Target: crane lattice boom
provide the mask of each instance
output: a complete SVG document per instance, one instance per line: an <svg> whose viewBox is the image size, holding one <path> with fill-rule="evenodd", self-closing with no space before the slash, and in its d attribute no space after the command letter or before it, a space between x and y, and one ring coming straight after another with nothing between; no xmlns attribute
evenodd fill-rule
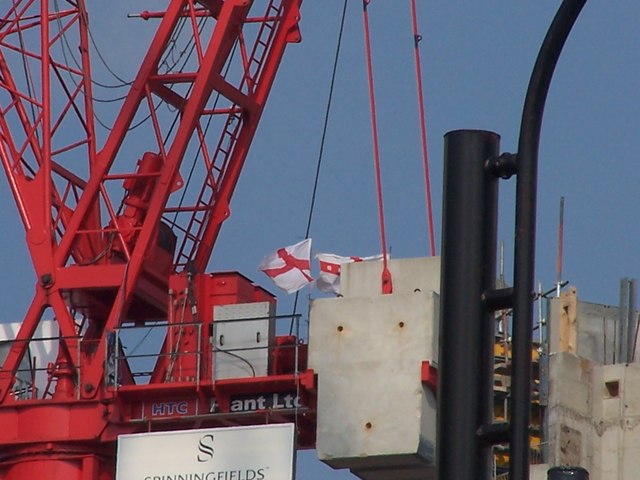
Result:
<svg viewBox="0 0 640 480"><path fill-rule="evenodd" d="M190 402L195 399L229 408L229 397L215 397L211 335L214 304L275 301L273 297L238 274L204 275L221 226L230 213L229 204L287 44L301 40L298 28L300 0L171 0L163 11L141 13L141 18L158 23L157 31L112 123L104 120L109 113L98 110L90 53L94 49L89 22L90 8L84 0L14 0L0 8L0 158L26 232L26 240L36 274L35 295L0 367L0 422L9 427L0 436L4 456L0 458L0 470L8 479L27 478L60 463L43 444L54 444L62 459L80 458L61 478L112 478L113 441L117 434L140 429L129 421L140 399L152 391L155 398ZM137 384L117 336L120 328L160 320L167 322L167 335L147 384ZM36 333L45 317L54 318L58 331L55 359L47 370L47 391L20 391L18 385ZM311 389L313 381L281 369L279 383L267 388L299 391L301 382ZM233 392L239 383L246 392L253 390L251 378L216 389ZM175 358L182 353L197 336L197 358ZM61 420L51 429L37 421L52 414ZM33 468L16 458L42 459ZM190 375L175 376L176 364ZM280 343L298 346L297 340L285 339ZM119 372L114 378L113 359ZM229 284L237 285L229 295Z"/></svg>

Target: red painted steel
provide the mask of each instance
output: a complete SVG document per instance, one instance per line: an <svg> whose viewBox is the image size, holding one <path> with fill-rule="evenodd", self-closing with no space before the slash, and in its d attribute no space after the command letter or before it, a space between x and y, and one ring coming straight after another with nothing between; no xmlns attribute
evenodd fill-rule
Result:
<svg viewBox="0 0 640 480"><path fill-rule="evenodd" d="M425 186L429 241L430 255L435 257L435 241L433 215L430 174L427 144L426 117L425 113L423 87L422 72L422 66L420 58L420 52L419 43L423 40L418 31L416 0L410 0L412 21L412 31L414 39L414 60L416 71L416 78L418 101L421 138L421 146L423 162L423 166L425 174Z"/></svg>
<svg viewBox="0 0 640 480"><path fill-rule="evenodd" d="M381 243L381 247L383 254L383 267L381 277L381 291L384 295L393 293L392 276L388 266L383 203L379 149L377 121L374 84L370 35L368 12L368 7L371 0L363 0L363 21L367 67L372 129L372 135L377 197Z"/></svg>
<svg viewBox="0 0 640 480"><path fill-rule="evenodd" d="M237 273L204 275L245 160L286 46L301 39L298 28L300 0L171 0L164 11L141 13L141 17L158 23L157 31L108 134L95 126L100 114L94 100L90 54L89 13L85 1L61 2L15 0L0 8L0 159L21 218L37 279L33 300L0 368L0 477L10 480L32 478L111 480L114 476L114 442L118 434L154 430L298 420L301 446L313 446L315 423L314 372L291 372L291 339L281 340L273 362L280 370L265 377L218 381L212 377L212 348L208 334L214 305L275 299ZM174 327L181 306L180 336L166 338L148 383L138 384L117 339L118 328L164 319ZM44 392L18 386L34 335L44 317L55 318L59 334L56 359L47 369L48 384ZM233 402L261 405L268 399L288 407L295 392L296 408L230 410ZM170 375L174 353L194 350L198 353L180 357L181 378ZM191 40L193 55L184 56L176 47L181 38ZM164 103L176 111L172 119L163 114ZM148 412L174 412L155 417Z"/></svg>
<svg viewBox="0 0 640 480"><path fill-rule="evenodd" d="M437 381L438 371L436 367L428 361L423 361L421 365L421 381L426 385L437 395Z"/></svg>

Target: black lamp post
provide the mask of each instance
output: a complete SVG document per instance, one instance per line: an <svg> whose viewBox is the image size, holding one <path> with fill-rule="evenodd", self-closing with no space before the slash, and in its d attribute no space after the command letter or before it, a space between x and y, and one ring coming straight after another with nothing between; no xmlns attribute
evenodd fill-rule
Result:
<svg viewBox="0 0 640 480"><path fill-rule="evenodd" d="M481 480L490 478L491 445L508 442L510 454L509 480L529 480L529 440L532 330L533 314L538 149L545 101L556 64L566 40L586 0L564 0L547 32L536 61L527 91L523 110L517 154L498 154L499 137L496 133L472 130L455 131L445 135L445 159L442 248L441 296L437 455L438 480ZM493 312L505 308L513 308L512 371L509 425L492 423L491 415L493 342ZM516 203L514 285L513 289L495 289L497 198L497 180L516 174Z"/></svg>

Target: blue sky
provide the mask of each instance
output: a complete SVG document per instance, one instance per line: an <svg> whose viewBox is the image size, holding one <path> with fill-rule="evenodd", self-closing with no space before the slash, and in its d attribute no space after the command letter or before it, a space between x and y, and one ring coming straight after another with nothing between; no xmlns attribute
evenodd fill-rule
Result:
<svg viewBox="0 0 640 480"><path fill-rule="evenodd" d="M620 277L638 275L637 246L640 230L634 214L634 199L639 183L636 139L640 128L638 85L640 75L638 22L640 9L634 0L588 3L572 33L559 62L547 101L540 152L536 278L548 290L555 280L559 197L565 196L565 233L564 278L576 285L581 299L616 305ZM225 225L210 262L210 270L238 270L276 292L275 288L256 268L262 257L274 249L300 241L304 235L343 0L304 0L301 23L303 43L289 46L231 206L232 215ZM474 0L438 1L418 0L432 187L438 253L440 248L443 134L453 129L490 129L502 135L502 151L515 151L524 93L538 48L560 1ZM380 253L362 28L362 2L350 0L311 233L315 251L364 256ZM428 255L424 184L420 151L409 0L372 0L369 8L380 141L387 238L393 257L404 258ZM113 0L107 4L88 1L95 39L111 67L124 78L132 78L155 23L125 18L127 13L159 8L167 2ZM19 321L30 302L34 275L24 245L24 234L5 180L0 182L1 221L0 249L4 254L4 274L0 293L4 321ZM509 279L513 236L513 180L501 184L500 239L505 241ZM347 473L335 472L312 460L313 452L300 453L299 480L351 478ZM279 294L279 313L291 312L292 296ZM306 316L307 295L318 295L313 291L303 293L299 312ZM111 80L103 68L96 64L95 75Z"/></svg>

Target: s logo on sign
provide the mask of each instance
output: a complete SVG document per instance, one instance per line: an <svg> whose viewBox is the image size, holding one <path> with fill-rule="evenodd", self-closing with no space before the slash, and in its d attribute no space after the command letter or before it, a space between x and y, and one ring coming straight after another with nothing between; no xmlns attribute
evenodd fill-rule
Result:
<svg viewBox="0 0 640 480"><path fill-rule="evenodd" d="M213 443L214 439L214 434L206 434L200 438L198 445L198 452L197 458L198 462L205 462L213 459L214 453Z"/></svg>

